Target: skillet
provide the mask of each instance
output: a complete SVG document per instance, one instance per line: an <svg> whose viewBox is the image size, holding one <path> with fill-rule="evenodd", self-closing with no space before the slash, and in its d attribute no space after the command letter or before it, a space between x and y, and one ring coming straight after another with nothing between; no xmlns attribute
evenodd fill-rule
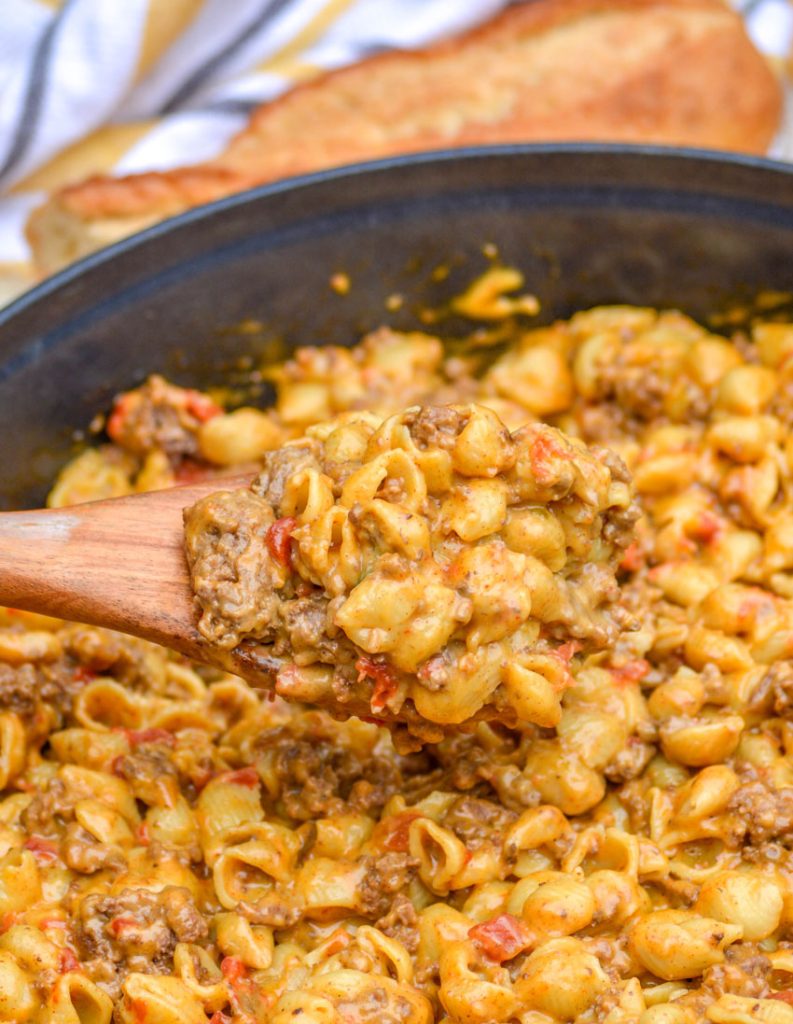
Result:
<svg viewBox="0 0 793 1024"><path fill-rule="evenodd" d="M349 344L384 321L403 329L426 329L421 310L438 308L487 266L482 244L495 244L502 262L519 267L542 304L539 323L603 301L677 307L700 319L763 292L793 292L793 170L772 161L702 152L641 147L571 144L494 147L407 156L320 173L260 188L181 215L85 259L26 294L0 314L0 508L40 505L56 471L72 454L81 429L122 390L158 370L181 384L200 387L224 379L250 401L251 368L307 343ZM329 278L344 271L352 286L343 297L331 289ZM403 295L402 308L386 311L386 298ZM448 320L430 328L442 334L460 325ZM254 387L254 398L266 401L266 390Z"/></svg>

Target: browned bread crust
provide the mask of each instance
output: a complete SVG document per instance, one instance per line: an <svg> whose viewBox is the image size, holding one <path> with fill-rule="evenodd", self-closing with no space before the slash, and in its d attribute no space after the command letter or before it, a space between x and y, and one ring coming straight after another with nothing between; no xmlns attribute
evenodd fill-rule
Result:
<svg viewBox="0 0 793 1024"><path fill-rule="evenodd" d="M57 192L30 218L28 234L39 270L46 273L97 247L185 209L257 184L312 170L397 153L492 142L571 140L631 141L689 145L756 153L766 151L781 114L781 89L771 69L750 42L740 17L720 0L535 0L510 8L478 29L418 52L390 52L325 75L256 110L247 126L215 161L191 168L117 178L97 177Z"/></svg>

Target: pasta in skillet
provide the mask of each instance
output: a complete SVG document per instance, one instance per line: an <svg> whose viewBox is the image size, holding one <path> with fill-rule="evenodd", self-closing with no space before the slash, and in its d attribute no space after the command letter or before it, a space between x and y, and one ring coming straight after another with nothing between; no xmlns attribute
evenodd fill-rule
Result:
<svg viewBox="0 0 793 1024"><path fill-rule="evenodd" d="M243 682L130 638L10 610L0 616L0 1021L76 1024L251 1024L255 1022L516 1024L790 1024L793 1020L793 444L790 440L793 326L768 322L728 342L677 313L607 306L534 331L515 327L510 345L495 361L447 354L432 337L379 330L351 349L305 349L278 370L276 407L225 412L206 396L154 379L119 400L108 424L111 443L87 451L62 472L51 495L54 504L154 487L253 461L282 489L278 511L304 520L270 538L274 551L291 556L313 587L339 579L338 597L349 600L340 545L323 549L318 522L342 505L319 486L332 444L344 442L342 464L378 436L392 459L394 431L414 435L399 409L453 404L452 422L503 422L515 438L568 436L616 453L632 473L641 517L617 567L621 595L603 606L622 628L566 659L553 719L476 720L414 750L401 732L257 694ZM551 507L539 499L532 520L514 529L494 515L501 544L539 561L560 582L569 539ZM275 452L286 443L321 463L289 492L296 467L278 478ZM321 696L323 660L295 660L302 686ZM550 654L534 649L526 671L544 674ZM454 533L466 552L489 544L488 535L467 540ZM387 535L387 511L366 536Z"/></svg>

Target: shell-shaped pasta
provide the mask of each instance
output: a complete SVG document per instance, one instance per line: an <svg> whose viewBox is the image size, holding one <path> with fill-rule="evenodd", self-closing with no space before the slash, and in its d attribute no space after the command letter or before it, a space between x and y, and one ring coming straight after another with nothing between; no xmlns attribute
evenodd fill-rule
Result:
<svg viewBox="0 0 793 1024"><path fill-rule="evenodd" d="M715 1024L793 1024L793 1006L782 1001L770 999L758 999L726 993L718 998L707 1010L707 1019Z"/></svg>
<svg viewBox="0 0 793 1024"><path fill-rule="evenodd" d="M14 924L0 938L0 949L13 953L20 965L25 969L34 973L43 970L59 970L61 950L37 928L30 925Z"/></svg>
<svg viewBox="0 0 793 1024"><path fill-rule="evenodd" d="M249 407L241 407L229 413L217 415L202 423L198 431L197 438L201 455L210 462L223 466L231 466L251 462L260 458L264 453L277 447L283 440L283 432L270 416L258 409Z"/></svg>
<svg viewBox="0 0 793 1024"><path fill-rule="evenodd" d="M592 893L594 900L594 919L601 923L607 922L614 927L620 927L635 914L648 912L651 908L651 901L645 890L638 883L635 878L621 871L603 869L590 873L585 880Z"/></svg>
<svg viewBox="0 0 793 1024"><path fill-rule="evenodd" d="M23 1022L31 1019L39 1007L39 999L26 973L19 964L13 953L3 949L0 953L0 1022Z"/></svg>
<svg viewBox="0 0 793 1024"><path fill-rule="evenodd" d="M424 884L432 891L442 895L448 893L450 889L457 888L456 879L466 865L470 856L466 847L452 831L423 816L411 822L409 830L409 850L411 855L419 861L419 876Z"/></svg>
<svg viewBox="0 0 793 1024"><path fill-rule="evenodd" d="M527 566L526 556L511 551L502 542L491 542L463 549L449 569L450 580L460 586L472 603L473 611L466 639L470 651L493 641L498 640L517 630L528 618L532 609L532 590L524 578Z"/></svg>
<svg viewBox="0 0 793 1024"><path fill-rule="evenodd" d="M208 689L207 685L198 673L188 665L173 661L167 661L165 668L167 691L169 697L200 701L206 700Z"/></svg>
<svg viewBox="0 0 793 1024"><path fill-rule="evenodd" d="M629 933L629 947L632 954L648 971L665 980L675 980L699 976L705 969L723 961L725 948L742 936L741 925L725 924L687 910L662 910L640 917Z"/></svg>
<svg viewBox="0 0 793 1024"><path fill-rule="evenodd" d="M174 972L201 1004L208 1013L212 1013L223 1008L228 1001L228 989L221 971L207 950L195 944L181 942L176 945L173 955Z"/></svg>
<svg viewBox="0 0 793 1024"><path fill-rule="evenodd" d="M196 814L207 863L211 867L224 846L220 836L229 829L261 821L264 815L260 797L260 788L255 776L247 776L241 781L236 781L233 772L212 780L203 788L196 804Z"/></svg>
<svg viewBox="0 0 793 1024"><path fill-rule="evenodd" d="M315 822L316 828L316 837L312 850L313 855L345 859L354 858L372 834L375 824L372 818L363 814L341 814L319 819Z"/></svg>
<svg viewBox="0 0 793 1024"><path fill-rule="evenodd" d="M565 815L576 815L584 813L599 803L605 794L605 783L602 774L587 766L573 749L563 748L558 740L537 740L532 746L526 759L523 775L535 784L543 801L558 807Z"/></svg>
<svg viewBox="0 0 793 1024"><path fill-rule="evenodd" d="M55 661L62 653L61 641L57 635L47 630L8 631L0 628L0 661L13 665L20 665L30 662L48 662Z"/></svg>
<svg viewBox="0 0 793 1024"><path fill-rule="evenodd" d="M505 835L504 842L505 851L511 856L525 850L532 850L554 841L570 831L570 825L562 812L551 804L525 810L516 821L510 826Z"/></svg>
<svg viewBox="0 0 793 1024"><path fill-rule="evenodd" d="M221 722L213 721L213 717L208 712L205 700L187 700L183 701L159 701L148 710L147 721L151 727L163 729L173 733L189 730L195 730L211 734L219 732L221 728Z"/></svg>
<svg viewBox="0 0 793 1024"><path fill-rule="evenodd" d="M294 1024L296 1017L304 1024L339 1024L343 1019L337 1012L333 1002L329 999L305 991L287 992L278 1000L270 1020L270 1024Z"/></svg>
<svg viewBox="0 0 793 1024"><path fill-rule="evenodd" d="M82 725L93 730L107 730L117 728L126 728L135 729L143 725L146 712L146 701L110 679L99 678L87 684L75 697L73 709L74 718Z"/></svg>
<svg viewBox="0 0 793 1024"><path fill-rule="evenodd" d="M608 978L596 957L589 953L578 939L564 938L547 942L529 956L522 966L514 986L515 992L523 1007L544 1013L556 1020L571 1021L582 1015L608 986Z"/></svg>
<svg viewBox="0 0 793 1024"><path fill-rule="evenodd" d="M328 477L314 469L309 468L297 472L286 481L280 507L282 515L295 517L300 524L314 522L334 505L332 482Z"/></svg>
<svg viewBox="0 0 793 1024"><path fill-rule="evenodd" d="M515 661L506 666L502 679L502 689L508 705L514 710L518 720L548 728L558 726L562 716L561 703L557 692L553 686L544 676L525 668Z"/></svg>
<svg viewBox="0 0 793 1024"><path fill-rule="evenodd" d="M475 922L480 923L493 919L504 912L507 899L513 888L513 882L498 880L492 880L483 882L475 886L463 905L462 910L465 915Z"/></svg>
<svg viewBox="0 0 793 1024"><path fill-rule="evenodd" d="M245 966L259 970L269 968L273 961L273 951L274 945L272 931L269 927L253 925L245 918L236 913L221 913L214 918L217 945L225 955L238 957Z"/></svg>
<svg viewBox="0 0 793 1024"><path fill-rule="evenodd" d="M79 766L67 764L58 768L58 777L64 784L68 795L74 803L86 799L95 799L123 816L134 829L140 822L140 816L134 796L130 787L124 780L104 771L96 771Z"/></svg>
<svg viewBox="0 0 793 1024"><path fill-rule="evenodd" d="M593 918L596 905L591 889L581 880L561 872L538 872L522 879L516 884L506 904L506 911L522 918L536 931L553 938L567 936L589 925Z"/></svg>
<svg viewBox="0 0 793 1024"><path fill-rule="evenodd" d="M15 793L0 800L0 826L9 826L17 824L22 811L32 802L32 795L25 793Z"/></svg>
<svg viewBox="0 0 793 1024"><path fill-rule="evenodd" d="M171 805L151 807L146 816L146 824L150 839L158 841L170 849L196 846L200 840L200 833L194 812L180 793L171 801Z"/></svg>
<svg viewBox="0 0 793 1024"><path fill-rule="evenodd" d="M320 921L333 920L351 912L360 912L362 908L360 886L364 873L364 866L350 862L321 857L317 857L307 861L301 868L297 877L297 887L303 899L304 911L307 916Z"/></svg>
<svg viewBox="0 0 793 1024"><path fill-rule="evenodd" d="M309 524L296 531L295 538L298 548L298 557L313 579L324 586L331 595L342 594L356 585L364 573L366 555L349 520L349 510L337 505L327 511Z"/></svg>
<svg viewBox="0 0 793 1024"><path fill-rule="evenodd" d="M490 479L511 466L514 456L508 432L495 413L481 405L471 405L463 407L469 418L456 438L452 452L452 463L456 472L466 477L479 477Z"/></svg>
<svg viewBox="0 0 793 1024"><path fill-rule="evenodd" d="M401 449L393 449L384 452L365 464L348 478L343 487L340 502L347 508L352 508L355 504L366 505L377 496L380 489L387 480L394 481L400 493L399 503L414 511L421 511L427 496L427 487L422 473L416 463L407 452Z"/></svg>
<svg viewBox="0 0 793 1024"><path fill-rule="evenodd" d="M410 693L420 714L429 721L447 724L457 724L472 718L483 706L499 685L506 655L500 644L492 643L470 652L464 657L458 658L455 665L447 671L447 678L443 687L433 691L417 683L411 685Z"/></svg>
<svg viewBox="0 0 793 1024"><path fill-rule="evenodd" d="M430 555L430 535L426 519L421 515L398 503L375 498L361 512L361 523L365 524L375 538L375 543L379 554L391 550L416 562Z"/></svg>
<svg viewBox="0 0 793 1024"><path fill-rule="evenodd" d="M87 799L76 802L74 812L77 822L101 844L128 846L134 842L134 836L126 819L116 810L94 799Z"/></svg>
<svg viewBox="0 0 793 1024"><path fill-rule="evenodd" d="M743 931L743 939L753 942L765 939L777 929L780 923L784 904L782 889L773 877L755 870L719 872L704 882L693 908L698 913L719 921L740 926Z"/></svg>
<svg viewBox="0 0 793 1024"><path fill-rule="evenodd" d="M678 793L674 820L674 824L685 824L713 816L724 810L732 796L740 786L738 775L727 765L715 765L704 768L686 785L681 788Z"/></svg>
<svg viewBox="0 0 793 1024"><path fill-rule="evenodd" d="M344 969L320 974L311 979L310 991L328 999L338 1007L343 1006L345 1010L352 1004L352 1016L358 1016L354 1008L356 1003L363 1007L370 1005L374 999L385 1019L403 1019L408 1024L429 1024L433 1020L431 1005L425 996L412 987L400 984L391 978L380 975L370 976L356 970Z"/></svg>
<svg viewBox="0 0 793 1024"><path fill-rule="evenodd" d="M0 715L0 790L5 790L11 782L24 768L26 755L26 735L24 726L18 715L12 712L5 712Z"/></svg>
<svg viewBox="0 0 793 1024"><path fill-rule="evenodd" d="M206 1024L206 1017L202 1004L182 980L174 977L150 975L132 972L128 975L122 985L122 997L116 1008L116 1016L120 1024L139 1024L143 1020L148 1024Z"/></svg>
<svg viewBox="0 0 793 1024"><path fill-rule="evenodd" d="M381 931L368 925L362 925L357 929L355 939L361 950L371 955L380 966L380 972L386 976L395 978L400 985L408 985L413 983L413 968L410 956L402 943L386 935Z"/></svg>
<svg viewBox="0 0 793 1024"><path fill-rule="evenodd" d="M56 759L63 763L70 763L90 769L101 770L108 768L116 757L128 753L129 745L127 739L121 732L101 732L88 728L70 728L51 734L49 738L50 747Z"/></svg>
<svg viewBox="0 0 793 1024"><path fill-rule="evenodd" d="M0 914L21 911L37 902L41 897L41 877L35 858L32 853L26 850L12 849L0 859Z"/></svg>
<svg viewBox="0 0 793 1024"><path fill-rule="evenodd" d="M250 838L243 842L227 846L220 854L213 866L213 881L216 893L222 906L227 909L234 909L241 900L257 900L271 889L274 881L288 881L300 847L300 838L291 829L277 824L262 822L249 829ZM224 836L226 843L231 840L234 832L227 832Z"/></svg>
<svg viewBox="0 0 793 1024"><path fill-rule="evenodd" d="M486 843L475 850L469 851L468 860L452 881L451 888L458 889L479 885L499 876L502 871L502 860L500 850L496 843Z"/></svg>
<svg viewBox="0 0 793 1024"><path fill-rule="evenodd" d="M416 958L417 967L422 967L436 964L443 949L453 942L461 942L466 946L471 923L469 918L445 903L439 902L430 905L420 912L418 921L419 943Z"/></svg>
<svg viewBox="0 0 793 1024"><path fill-rule="evenodd" d="M569 407L573 399L574 390L573 379L564 356L554 349L544 345L519 346L503 356L489 371L486 381L496 389L499 394L518 402L533 414L542 417L562 412Z"/></svg>
<svg viewBox="0 0 793 1024"><path fill-rule="evenodd" d="M113 1012L113 1000L93 982L82 973L70 972L59 978L53 987L46 1005L42 1019L47 1024L110 1024Z"/></svg>
<svg viewBox="0 0 793 1024"><path fill-rule="evenodd" d="M507 512L507 486L502 480L484 480L472 479L453 488L449 495L443 500L440 511L440 526L445 533L455 533L459 538L467 543L472 543L500 530L506 520Z"/></svg>
<svg viewBox="0 0 793 1024"><path fill-rule="evenodd" d="M515 551L538 559L554 572L561 570L567 562L566 540L563 528L551 510L543 506L538 506L533 508L510 510L502 535L508 547Z"/></svg>
<svg viewBox="0 0 793 1024"><path fill-rule="evenodd" d="M438 963L440 982L438 994L443 1007L452 1019L466 1022L466 1024L485 1024L490 1021L508 1020L513 1016L519 1004L514 993L508 983L498 983L490 980L475 969L476 955L471 941L452 941L442 948Z"/></svg>
<svg viewBox="0 0 793 1024"><path fill-rule="evenodd" d="M312 436L317 436L324 440L324 448L326 460L331 463L343 463L360 462L364 459L369 441L382 422L381 418L369 412L356 410L339 416L328 424L318 424L307 432Z"/></svg>
<svg viewBox="0 0 793 1024"><path fill-rule="evenodd" d="M389 653L395 666L407 672L416 672L421 663L439 651L451 637L461 620L466 619L467 603L454 590L434 580L434 574L417 573L403 579L393 579L375 572L366 577L350 594L335 616L335 622L357 646L369 653Z"/></svg>

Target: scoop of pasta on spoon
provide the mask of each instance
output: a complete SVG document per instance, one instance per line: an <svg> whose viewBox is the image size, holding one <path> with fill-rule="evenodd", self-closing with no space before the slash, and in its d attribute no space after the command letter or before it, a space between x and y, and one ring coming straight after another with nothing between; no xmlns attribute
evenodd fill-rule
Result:
<svg viewBox="0 0 793 1024"><path fill-rule="evenodd" d="M620 460L606 449L590 448L545 424L531 423L511 434L491 410L475 405L413 407L384 421L366 412L350 412L265 455L261 474L197 484L55 510L0 515L0 604L107 627L158 642L189 657L234 672L285 697L401 727L420 742L435 742L449 729L480 718L553 727L558 721L572 655L610 647L625 622L618 602L617 566L636 519L627 473Z"/></svg>
<svg viewBox="0 0 793 1024"><path fill-rule="evenodd" d="M205 640L231 651L254 641L276 665L273 685L281 696L405 726L425 742L439 740L446 728L481 718L551 727L558 723L571 655L612 645L624 621L615 574L636 518L627 473L619 459L605 449L591 449L545 424L530 424L511 434L492 411L477 405L415 407L382 421L366 413L349 413L266 455L264 469L248 490L210 494L186 512L186 552L200 616L198 627Z"/></svg>

